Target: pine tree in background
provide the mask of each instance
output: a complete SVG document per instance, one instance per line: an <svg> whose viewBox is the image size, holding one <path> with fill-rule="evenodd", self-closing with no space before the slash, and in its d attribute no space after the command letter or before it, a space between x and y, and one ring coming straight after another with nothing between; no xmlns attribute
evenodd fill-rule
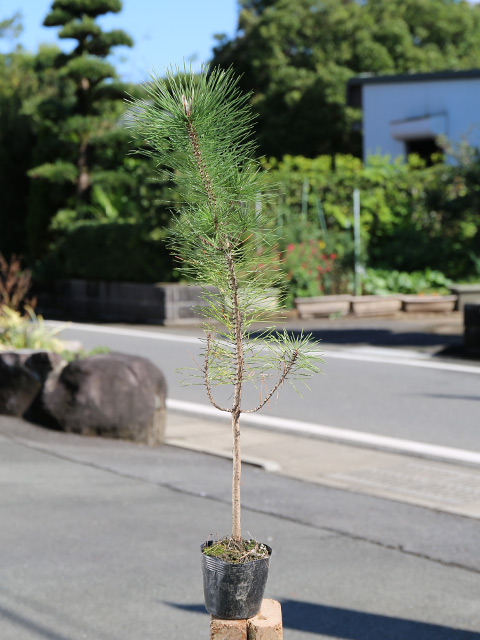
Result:
<svg viewBox="0 0 480 640"><path fill-rule="evenodd" d="M114 218L119 211L111 195L126 177L122 170L129 136L120 124L124 112L123 101L126 86L118 81L114 67L106 59L116 46L132 46L132 39L122 30L103 32L95 19L110 12L117 13L123 8L120 0L55 0L44 22L47 27L61 27L59 38L76 40L77 44L69 55L50 48L48 66L56 72L56 89L51 95L30 106L38 121L38 136L35 154L38 164L29 172L35 183L31 188L30 209L27 224L32 254L40 254L49 238L45 231L50 225L55 229L62 229L79 220ZM44 67L46 54L39 53L39 65Z"/></svg>

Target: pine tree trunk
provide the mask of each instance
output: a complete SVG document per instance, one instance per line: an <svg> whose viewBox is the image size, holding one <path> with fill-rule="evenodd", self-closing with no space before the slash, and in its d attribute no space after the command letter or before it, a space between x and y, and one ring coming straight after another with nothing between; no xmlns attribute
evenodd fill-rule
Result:
<svg viewBox="0 0 480 640"><path fill-rule="evenodd" d="M88 151L88 142L82 142L79 149L79 153L77 165L79 173L77 184L77 202L82 205L88 201L88 195L90 190L91 182L89 171L87 155Z"/></svg>
<svg viewBox="0 0 480 640"><path fill-rule="evenodd" d="M242 326L242 317L240 305L238 285L235 269L234 259L230 243L227 242L226 258L230 279L232 308L234 319L235 361L235 386L232 411L233 461L232 496L232 537L236 542L241 542L241 513L240 492L241 468L240 423L242 389L244 370L244 360Z"/></svg>
<svg viewBox="0 0 480 640"><path fill-rule="evenodd" d="M241 542L241 499L240 495L241 473L241 453L240 430L240 412L232 414L233 455L232 499L232 536L235 541Z"/></svg>

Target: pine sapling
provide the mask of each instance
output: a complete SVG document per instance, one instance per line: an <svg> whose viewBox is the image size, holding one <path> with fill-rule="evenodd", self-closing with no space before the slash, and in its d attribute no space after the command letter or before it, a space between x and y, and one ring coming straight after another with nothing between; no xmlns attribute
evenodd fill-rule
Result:
<svg viewBox="0 0 480 640"><path fill-rule="evenodd" d="M189 70L168 70L165 79L154 76L146 88L147 96L142 100L132 100L130 121L146 153L156 158L161 175L174 183L182 204L177 207L171 234L171 247L185 276L201 286L205 305L199 308L205 320L201 363L195 374L201 377L211 404L219 410L231 414L233 441L232 515L232 541L238 546L242 544L240 489L241 473L240 414L256 412L266 405L286 381L304 380L318 372L318 344L307 336L293 337L286 332L280 333L271 328L252 334L252 324L267 321L272 308L272 293L279 286L275 247L270 244L262 200L268 197L265 175L254 155L256 146L252 139L252 113L248 103L249 97L238 90L238 81L231 71L204 69L197 75ZM241 403L245 385L251 383L259 389L260 399L256 406L248 408ZM231 389L230 402L227 406L215 397L214 388L223 385Z"/></svg>

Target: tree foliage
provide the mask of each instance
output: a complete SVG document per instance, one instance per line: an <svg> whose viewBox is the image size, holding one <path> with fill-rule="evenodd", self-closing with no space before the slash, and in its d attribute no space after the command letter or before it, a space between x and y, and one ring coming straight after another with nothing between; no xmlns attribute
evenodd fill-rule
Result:
<svg viewBox="0 0 480 640"><path fill-rule="evenodd" d="M471 5L462 0L342 0L239 0L241 8L236 36L230 40L220 36L212 63L226 68L232 65L236 72L242 74L241 87L253 91L252 106L258 117L258 133L261 152L278 157L287 154L315 157L322 154L349 153L360 155L360 111L346 105L346 83L350 77L363 73L376 74L389 74L472 68L480 66L480 7Z"/></svg>
<svg viewBox="0 0 480 640"><path fill-rule="evenodd" d="M132 46L132 39L122 31L103 32L95 19L105 13L121 11L120 0L55 0L44 22L45 26L60 27L59 38L76 40L75 48L68 55L56 49L41 50L37 57L39 71L52 73L54 87L49 95L31 99L30 110L36 122L37 142L34 153L36 164L28 173L34 182L31 192L30 208L28 224L31 249L40 254L50 236L46 232L53 217L53 227L60 229L64 220L102 219L104 212L100 200L105 204L119 189L119 182L125 183L126 177L121 171L129 137L121 123L125 87L118 81L114 68L106 59L115 46ZM110 211L114 211L115 205L111 203Z"/></svg>
<svg viewBox="0 0 480 640"><path fill-rule="evenodd" d="M9 256L15 253L25 253L26 247L24 230L28 204L28 190L29 184L27 173L32 161L32 151L35 140L33 121L23 109L24 102L34 95L42 95L45 89L45 78L37 74L34 56L15 46L12 52L0 55L0 232L0 251ZM21 31L20 17L16 14L13 18L0 22L0 39L15 38Z"/></svg>
<svg viewBox="0 0 480 640"><path fill-rule="evenodd" d="M167 194L165 184L153 179L151 161L138 154L127 155L130 135L125 128L125 85L118 81L114 70L106 58L111 47L131 42L128 36L116 30L105 34L95 20L107 10L120 11L121 3L117 0L107 2L62 0L54 2L45 23L59 27L61 38L74 38L76 45L68 56L55 45L42 46L36 54L26 52L19 48L0 56L0 249L7 256L17 253L23 254L34 271L36 281L62 276L143 281L167 281L175 278L177 273L165 248L165 228L170 219L168 198L175 199L175 194ZM0 22L0 37L13 37L20 29L19 16ZM140 87L128 87L130 92L141 94Z"/></svg>

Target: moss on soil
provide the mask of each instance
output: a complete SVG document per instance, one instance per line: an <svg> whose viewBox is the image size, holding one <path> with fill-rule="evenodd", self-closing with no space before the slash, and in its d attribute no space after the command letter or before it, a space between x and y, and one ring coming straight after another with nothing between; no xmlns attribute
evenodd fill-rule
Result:
<svg viewBox="0 0 480 640"><path fill-rule="evenodd" d="M270 554L267 546L252 539L243 540L239 543L231 538L223 538L225 539L215 541L203 549L203 553L208 556L217 558L229 563L236 564L240 564L262 559L267 559Z"/></svg>

